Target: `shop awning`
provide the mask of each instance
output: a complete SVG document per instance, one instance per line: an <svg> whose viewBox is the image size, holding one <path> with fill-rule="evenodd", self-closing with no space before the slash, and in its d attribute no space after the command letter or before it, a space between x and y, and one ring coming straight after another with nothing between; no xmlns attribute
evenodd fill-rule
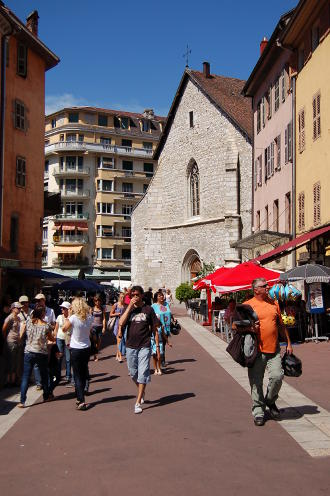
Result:
<svg viewBox="0 0 330 496"><path fill-rule="evenodd" d="M282 245L252 260L263 264L271 261L286 255L297 248L306 244L310 241L330 231L330 225L322 228L306 233L294 239L289 242Z"/></svg>
<svg viewBox="0 0 330 496"><path fill-rule="evenodd" d="M88 231L88 229L87 225L85 226L77 226L77 230L80 231Z"/></svg>
<svg viewBox="0 0 330 496"><path fill-rule="evenodd" d="M54 246L53 251L53 252L67 254L79 254L81 251L83 247L82 245L77 245L79 246Z"/></svg>
<svg viewBox="0 0 330 496"><path fill-rule="evenodd" d="M30 277L44 279L59 279L66 278L66 277L57 273L52 272L39 269L35 269L21 268L22 269L16 268L18 269L8 269L8 270L10 274L21 275L25 277Z"/></svg>
<svg viewBox="0 0 330 496"><path fill-rule="evenodd" d="M230 244L230 246L234 248L247 249L254 249L260 246L267 244L271 244L277 242L290 240L290 234L277 232L276 231L260 230L244 238Z"/></svg>

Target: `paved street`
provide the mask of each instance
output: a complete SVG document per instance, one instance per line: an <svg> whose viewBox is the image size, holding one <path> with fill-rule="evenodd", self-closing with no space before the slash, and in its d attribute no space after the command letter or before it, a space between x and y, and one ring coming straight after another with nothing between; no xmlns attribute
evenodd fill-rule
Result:
<svg viewBox="0 0 330 496"><path fill-rule="evenodd" d="M91 408L86 412L75 411L72 391L61 386L56 389L56 401L48 404L36 404L29 408L0 441L1 469L1 494L22 496L45 491L49 494L74 495L80 494L103 495L120 493L126 495L199 495L217 493L232 495L266 495L291 494L307 495L330 494L329 457L311 457L280 424L270 421L262 428L256 428L251 420L249 395L192 336L195 323L186 320L181 308L180 313L188 330L173 338L173 349L168 351L169 369L162 377L153 377L147 392L147 401L142 415L133 415L135 389L127 374L126 364L119 364L114 360L115 346L105 346L98 363L90 362L92 380L89 398ZM299 346L299 355L304 359L304 375L298 381L289 381L291 385L325 409L329 409L329 387L326 368L326 360L330 353L330 345L323 343L317 345L311 344ZM319 365L311 379L307 375L315 369L307 364L308 358ZM318 376L324 390L314 385ZM18 409L2 411L9 417ZM314 359L316 352L320 354L321 360ZM314 408L316 418L318 409Z"/></svg>

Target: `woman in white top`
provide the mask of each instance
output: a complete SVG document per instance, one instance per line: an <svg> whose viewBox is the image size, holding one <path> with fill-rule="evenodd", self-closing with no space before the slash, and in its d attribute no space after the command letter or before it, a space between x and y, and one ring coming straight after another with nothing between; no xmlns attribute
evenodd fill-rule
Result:
<svg viewBox="0 0 330 496"><path fill-rule="evenodd" d="M66 367L66 375L65 379L67 383L71 381L71 362L69 345L70 339L70 334L68 330L65 334L63 331L63 328L65 321L69 316L69 309L71 308L71 304L65 300L60 306L62 312L63 313L56 318L55 332L56 342L58 349L62 356L58 359L58 367L57 378L59 382L61 378L61 374L62 362L64 353L65 353Z"/></svg>
<svg viewBox="0 0 330 496"><path fill-rule="evenodd" d="M166 289L165 299L167 304L168 304L170 308L172 304L173 303L173 299L172 294L170 289Z"/></svg>
<svg viewBox="0 0 330 496"><path fill-rule="evenodd" d="M71 341L70 340L71 361L74 375L76 395L77 397L76 405L78 410L86 410L87 406L85 402L85 387L88 374L88 363L90 355L90 333L93 323L93 318L90 314L90 309L84 299L79 297L73 300L71 309L69 312L69 317L65 321L63 328L63 332L66 332L72 328Z"/></svg>

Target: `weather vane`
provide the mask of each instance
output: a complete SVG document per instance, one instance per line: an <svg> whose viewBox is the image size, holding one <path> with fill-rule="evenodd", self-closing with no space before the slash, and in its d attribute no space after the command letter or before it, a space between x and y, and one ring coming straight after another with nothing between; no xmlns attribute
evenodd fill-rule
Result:
<svg viewBox="0 0 330 496"><path fill-rule="evenodd" d="M189 66L189 56L191 53L191 49L190 49L188 44L187 43L186 51L183 55L183 56L186 60L186 68L190 67Z"/></svg>

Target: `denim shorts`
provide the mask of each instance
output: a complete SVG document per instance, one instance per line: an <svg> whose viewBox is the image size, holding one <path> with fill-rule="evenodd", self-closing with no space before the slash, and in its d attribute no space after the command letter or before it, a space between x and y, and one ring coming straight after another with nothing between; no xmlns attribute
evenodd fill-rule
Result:
<svg viewBox="0 0 330 496"><path fill-rule="evenodd" d="M151 349L144 347L138 349L126 348L126 356L129 373L132 379L136 382L142 384L146 384L150 382L150 363Z"/></svg>

